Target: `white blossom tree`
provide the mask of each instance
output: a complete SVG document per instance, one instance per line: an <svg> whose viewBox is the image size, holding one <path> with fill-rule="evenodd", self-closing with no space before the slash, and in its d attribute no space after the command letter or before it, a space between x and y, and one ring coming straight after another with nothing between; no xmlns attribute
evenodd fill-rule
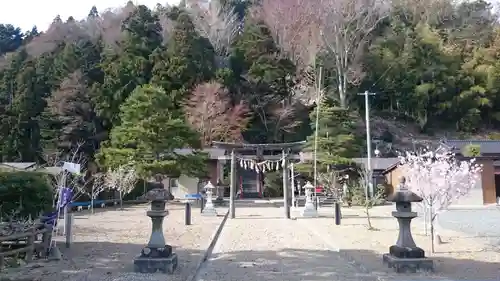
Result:
<svg viewBox="0 0 500 281"><path fill-rule="evenodd" d="M135 186L138 179L137 173L136 173L135 169L128 167L122 166L116 169L110 169L106 174L104 178L104 185L108 188L116 190L119 194L120 208L123 209L123 196L131 192Z"/></svg>
<svg viewBox="0 0 500 281"><path fill-rule="evenodd" d="M92 184L89 196L91 199L91 214L95 213L94 212L94 202L98 195L102 192L107 189L107 187L105 183L105 175L101 173L98 173L92 176Z"/></svg>
<svg viewBox="0 0 500 281"><path fill-rule="evenodd" d="M401 159L401 164L408 188L423 198L422 204L425 209L429 210L431 242L432 252L434 252L435 222L440 212L447 209L455 200L465 195L478 184L482 169L481 165L476 164L474 159L468 160L458 160L453 153L447 151L441 152L425 150L417 153L407 152Z"/></svg>

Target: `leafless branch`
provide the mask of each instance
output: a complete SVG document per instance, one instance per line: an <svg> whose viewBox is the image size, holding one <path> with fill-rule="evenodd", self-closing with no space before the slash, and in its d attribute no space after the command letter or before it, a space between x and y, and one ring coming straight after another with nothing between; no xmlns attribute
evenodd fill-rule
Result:
<svg viewBox="0 0 500 281"><path fill-rule="evenodd" d="M184 106L188 122L196 130L202 135L202 143L207 146L211 145L213 141L239 141L242 137L242 133L249 122L248 107L243 103L232 105L229 93L222 85L216 82L208 82L197 86Z"/></svg>
<svg viewBox="0 0 500 281"><path fill-rule="evenodd" d="M239 21L234 9L227 10L223 8L219 1L211 1L208 7L199 3L193 3L190 8L193 21L200 35L208 39L214 48L217 55L224 57L228 56L230 51L230 47L234 39L238 32Z"/></svg>
<svg viewBox="0 0 500 281"><path fill-rule="evenodd" d="M389 4L378 0L320 0L322 13L320 17L322 20L322 27L321 31L327 51L333 58L333 65L336 71L336 82L338 90L338 96L341 107L347 108L347 88L349 84L358 84L363 77L362 73L361 60L364 49L372 32L378 25L381 20L388 16Z"/></svg>
<svg viewBox="0 0 500 281"><path fill-rule="evenodd" d="M283 52L287 54L295 63L298 67L299 71L303 71L312 65L314 69L317 55L322 47L322 42L320 34L321 21L318 17L321 11L321 7L317 1L285 0L262 0L260 6L257 6L254 15L265 22L271 30L274 39Z"/></svg>
<svg viewBox="0 0 500 281"><path fill-rule="evenodd" d="M74 145L69 153L60 152L55 152L49 155L46 155L46 164L41 167L41 171L48 173L51 177L54 190L54 205L57 200L61 188L71 188L73 191L73 200L78 199L83 194L87 194L86 187L87 189L87 182L85 178L87 175L87 165L88 161L87 156L83 153L82 148L85 144L83 140ZM68 162L78 164L80 165L80 173L73 173L63 168L64 162Z"/></svg>

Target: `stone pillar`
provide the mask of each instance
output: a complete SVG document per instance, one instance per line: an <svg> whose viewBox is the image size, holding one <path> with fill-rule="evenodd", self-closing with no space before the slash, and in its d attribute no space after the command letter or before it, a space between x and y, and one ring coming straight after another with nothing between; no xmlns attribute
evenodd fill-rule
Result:
<svg viewBox="0 0 500 281"><path fill-rule="evenodd" d="M150 238L147 246L142 249L140 256L134 260L134 271L142 273L153 273L158 271L166 273L172 274L176 268L178 263L178 258L176 254L172 252L172 247L166 244L164 235L163 234L163 224L164 218L168 215L168 211L165 209L167 200L172 200L173 196L165 188L156 188L146 193L146 199L151 201L151 210L146 213L151 218L152 224L152 229Z"/></svg>
<svg viewBox="0 0 500 281"><path fill-rule="evenodd" d="M396 204L396 211L392 212L393 217L397 218L399 227L398 239L395 245L389 247L389 253L383 255L383 262L388 264L388 266L394 268L398 272L415 272L422 269L432 271L434 268L433 261L425 257L425 253L424 250L416 246L411 233L411 220L417 216L417 213L412 211L411 206L411 202L421 202L423 199L408 189L405 184L405 178L401 177L397 191L389 196L388 201L395 202Z"/></svg>
<svg viewBox="0 0 500 281"><path fill-rule="evenodd" d="M289 197L288 178L289 174L287 157L286 156L284 149L282 153L283 161L283 192L284 202L285 216L286 220L291 218L290 211Z"/></svg>
<svg viewBox="0 0 500 281"><path fill-rule="evenodd" d="M314 190L314 186L309 182L307 182L304 187L305 191L306 200L305 205L302 211L302 216L305 217L316 217L319 215L318 214L313 202L312 197Z"/></svg>
<svg viewBox="0 0 500 281"><path fill-rule="evenodd" d="M230 176L230 218L233 219L235 218L235 201L236 181L236 160L235 153L234 149L231 151Z"/></svg>
<svg viewBox="0 0 500 281"><path fill-rule="evenodd" d="M206 191L206 202L202 212L202 215L207 216L217 216L217 213L212 201L213 189L215 188L210 181L209 181L205 187L204 187Z"/></svg>

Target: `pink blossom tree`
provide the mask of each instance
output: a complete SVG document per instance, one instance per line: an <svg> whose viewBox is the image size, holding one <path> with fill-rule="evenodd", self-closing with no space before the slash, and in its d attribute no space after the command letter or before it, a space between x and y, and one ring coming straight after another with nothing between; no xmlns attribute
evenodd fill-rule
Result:
<svg viewBox="0 0 500 281"><path fill-rule="evenodd" d="M458 160L453 153L446 151L442 152L426 150L418 153L407 152L404 156L400 157L403 174L407 181L408 188L423 198L422 204L425 210L429 210L431 237L431 251L434 252L434 230L436 219L440 212L447 209L456 199L468 194L470 190L478 184L482 169L481 165L475 163L475 159L467 160Z"/></svg>

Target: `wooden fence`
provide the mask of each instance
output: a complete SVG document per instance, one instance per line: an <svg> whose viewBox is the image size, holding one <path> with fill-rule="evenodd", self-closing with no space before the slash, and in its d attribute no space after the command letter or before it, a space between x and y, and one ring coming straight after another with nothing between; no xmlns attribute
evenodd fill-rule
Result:
<svg viewBox="0 0 500 281"><path fill-rule="evenodd" d="M7 236L0 236L0 271L4 266L5 258L7 257L16 256L24 253L24 260L28 262L32 261L35 255L42 258L47 257L51 241L52 233L52 226L45 224L38 224L22 233L17 233Z"/></svg>

